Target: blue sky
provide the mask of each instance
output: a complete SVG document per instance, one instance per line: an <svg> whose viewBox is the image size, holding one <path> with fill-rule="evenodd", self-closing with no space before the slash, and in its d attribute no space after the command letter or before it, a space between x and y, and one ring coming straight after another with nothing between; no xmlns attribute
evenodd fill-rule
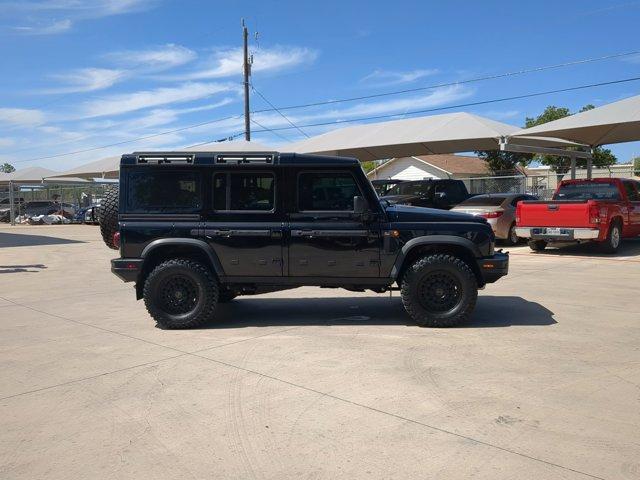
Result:
<svg viewBox="0 0 640 480"><path fill-rule="evenodd" d="M242 113L240 48L241 40L240 18L245 18L251 30L260 32L251 47L254 57L253 84L273 105L280 106L360 96L457 81L527 68L640 50L637 28L640 23L640 1L565 0L528 2L498 1L300 1L58 0L0 1L0 54L3 65L0 93L0 161L9 161L19 168L36 165L61 170L99 158L145 148L175 148L226 137L243 131L243 120L239 117L140 140L136 139ZM640 76L640 54L519 76L286 112L294 123L302 125L428 109ZM577 109L588 103L599 105L640 93L640 81L448 111L465 110L519 126L551 104ZM254 133L254 140L277 146L302 138L299 130ZM288 127L288 122L273 111L255 115L256 121L269 128ZM621 162L640 154L640 142L611 146ZM120 142L130 142L121 145L48 159L41 158ZM254 93L251 109L269 108L265 102ZM325 126L302 128L310 136L335 127Z"/></svg>

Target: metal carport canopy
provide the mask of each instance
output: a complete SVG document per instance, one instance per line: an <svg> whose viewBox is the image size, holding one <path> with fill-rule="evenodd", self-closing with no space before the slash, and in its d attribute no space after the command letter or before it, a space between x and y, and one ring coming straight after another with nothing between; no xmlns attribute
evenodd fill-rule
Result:
<svg viewBox="0 0 640 480"><path fill-rule="evenodd" d="M508 142L520 143L522 136L552 137L559 138L595 147L602 145L635 141L640 141L640 95L631 97L593 109L513 133L509 137Z"/></svg>
<svg viewBox="0 0 640 480"><path fill-rule="evenodd" d="M338 129L288 145L284 145L280 150L305 153L350 156L365 161L407 156L466 152L477 150L500 150L500 139L518 132L520 128L469 113L460 112L446 114L411 118L352 126ZM516 140L518 144L533 147L567 147L575 144L551 138L536 138L528 137Z"/></svg>

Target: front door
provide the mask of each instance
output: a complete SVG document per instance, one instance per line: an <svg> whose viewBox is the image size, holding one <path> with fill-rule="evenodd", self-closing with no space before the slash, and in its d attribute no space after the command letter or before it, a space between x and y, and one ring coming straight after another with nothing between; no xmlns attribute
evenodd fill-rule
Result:
<svg viewBox="0 0 640 480"><path fill-rule="evenodd" d="M290 239L289 244L289 275L295 277L338 277L367 278L378 277L380 272L380 232L379 223L368 222L361 216L354 215L354 196L361 196L356 180L350 172L312 171L302 171L295 177L296 190L293 208L289 216Z"/></svg>
<svg viewBox="0 0 640 480"><path fill-rule="evenodd" d="M209 200L210 205L205 216L204 233L206 239L218 256L226 276L262 277L283 276L283 227L284 215L279 187L281 180L277 169L266 170L262 169L235 168L229 171L218 171L212 174Z"/></svg>

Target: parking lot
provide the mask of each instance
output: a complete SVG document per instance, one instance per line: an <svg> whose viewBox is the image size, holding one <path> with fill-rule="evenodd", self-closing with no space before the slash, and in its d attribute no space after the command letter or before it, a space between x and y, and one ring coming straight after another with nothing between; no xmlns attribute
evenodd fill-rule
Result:
<svg viewBox="0 0 640 480"><path fill-rule="evenodd" d="M481 292L472 322L454 329L424 329L411 325L398 297L308 287L255 297L242 297L218 308L218 321L198 330L169 331L156 328L131 288L109 272L109 259L116 254L105 247L95 226L5 226L0 231L0 479L137 478L161 479L206 478L546 478L640 478L640 241L627 242L615 257L576 247L534 254L526 247L512 247L510 275Z"/></svg>

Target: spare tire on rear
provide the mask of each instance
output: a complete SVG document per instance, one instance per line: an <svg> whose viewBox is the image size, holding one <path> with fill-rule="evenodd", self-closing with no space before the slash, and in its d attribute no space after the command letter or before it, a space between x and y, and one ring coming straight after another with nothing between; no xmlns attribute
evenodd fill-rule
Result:
<svg viewBox="0 0 640 480"><path fill-rule="evenodd" d="M118 218L119 186L111 186L106 189L104 196L99 208L99 217L100 229L103 240L109 248L118 250L120 246L114 243L114 234L119 231Z"/></svg>

